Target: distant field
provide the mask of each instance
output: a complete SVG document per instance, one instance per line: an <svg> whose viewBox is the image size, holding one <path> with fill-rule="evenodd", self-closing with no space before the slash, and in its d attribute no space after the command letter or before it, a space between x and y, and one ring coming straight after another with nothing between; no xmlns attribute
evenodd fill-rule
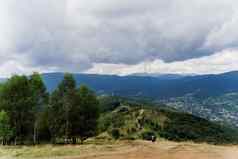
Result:
<svg viewBox="0 0 238 159"><path fill-rule="evenodd" d="M57 146L47 145L39 146L5 147L0 147L0 159L51 159L110 159L238 159L238 146L217 146L205 144L183 143L178 143L165 141L161 141L154 143L143 141L121 141L117 142L98 144L89 144L73 146L70 145L66 146Z"/></svg>

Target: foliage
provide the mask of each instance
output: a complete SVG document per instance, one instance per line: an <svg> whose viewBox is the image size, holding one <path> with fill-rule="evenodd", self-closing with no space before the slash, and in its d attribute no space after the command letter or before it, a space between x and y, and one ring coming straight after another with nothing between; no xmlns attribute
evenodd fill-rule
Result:
<svg viewBox="0 0 238 159"><path fill-rule="evenodd" d="M21 144L28 143L38 144L39 142L44 140L49 141L49 140L56 141L56 139L63 140L67 143L71 142L76 143L79 137L82 141L96 134L97 132L97 121L100 114L99 107L98 108L99 103L95 94L87 87L83 85L78 88L77 89L74 77L70 74L66 73L61 83L59 84L57 89L49 95L40 74L34 72L30 77L15 75L4 83L0 85L0 110L2 110L1 115L0 134L2 138L7 139L9 143Z"/></svg>
<svg viewBox="0 0 238 159"><path fill-rule="evenodd" d="M54 138L63 136L67 139L65 140L72 139L75 144L76 138L80 138L82 141L91 136L95 135L97 128L97 120L99 116L99 112L98 101L96 95L87 87L83 85L79 87L79 89L76 88L76 85L72 75L66 74L63 80L59 85L57 89L52 93L50 102L49 111L49 120L51 133Z"/></svg>
<svg viewBox="0 0 238 159"><path fill-rule="evenodd" d="M143 140L152 140L152 136L156 137L156 133L152 131L144 131L144 133L143 131L141 135Z"/></svg>
<svg viewBox="0 0 238 159"><path fill-rule="evenodd" d="M219 144L238 143L238 133L237 129L233 129L229 127L225 126L185 113L181 113L167 109L163 108L155 107L128 106L128 111L121 111L121 108L126 106L121 106L110 112L106 112L101 115L100 120L100 128L101 132L107 132L112 135L112 131L116 130L120 132L120 138L131 138L131 136L138 139L139 138L149 140L151 136L155 136L168 139L169 140L182 141L206 142L215 144Z"/></svg>
<svg viewBox="0 0 238 159"><path fill-rule="evenodd" d="M71 135L72 131L72 127L71 123L70 118L73 107L75 107L76 84L74 79L72 75L70 74L65 74L63 81L59 84L58 88L53 92L50 100L49 113L50 114L49 119L50 129L52 136L56 137L60 136L64 136L67 141Z"/></svg>
<svg viewBox="0 0 238 159"><path fill-rule="evenodd" d="M29 80L26 76L21 76L15 75L9 79L3 86L1 90L0 99L1 101L0 105L0 109L4 110L9 115L11 128L12 127L15 131L14 135L15 141L19 140L21 144L23 142L23 138L27 138L31 136L33 128L34 122L34 104L32 96L32 93Z"/></svg>
<svg viewBox="0 0 238 159"><path fill-rule="evenodd" d="M10 120L6 112L5 111L1 111L0 114L0 139L1 139L3 144L13 136L14 132L15 131L11 128L10 121Z"/></svg>
<svg viewBox="0 0 238 159"><path fill-rule="evenodd" d="M119 139L120 137L120 130L116 128L115 128L111 130L111 134L114 139Z"/></svg>
<svg viewBox="0 0 238 159"><path fill-rule="evenodd" d="M46 90L46 88L40 75L41 74L35 73L33 73L30 77L30 79L29 80L32 94L32 98L34 107L33 112L34 110L34 126L33 139L34 144L38 143L39 141L39 136L40 132L39 130L41 126L42 114L44 114L45 109L48 103L48 100L49 96Z"/></svg>
<svg viewBox="0 0 238 159"><path fill-rule="evenodd" d="M80 106L78 107L74 108L78 110L73 111L78 113L76 114L74 114L73 125L74 129L73 133L77 136L77 135L83 140L87 138L95 135L97 131L97 121L99 117L100 113L98 105L99 105L99 103L96 96L93 91L90 90L87 86L83 85L78 89L77 94L77 104Z"/></svg>

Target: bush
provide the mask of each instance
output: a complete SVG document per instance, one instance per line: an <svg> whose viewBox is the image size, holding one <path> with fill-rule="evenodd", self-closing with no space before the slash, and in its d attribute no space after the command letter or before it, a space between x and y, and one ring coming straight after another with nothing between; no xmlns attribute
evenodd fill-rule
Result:
<svg viewBox="0 0 238 159"><path fill-rule="evenodd" d="M111 134L114 139L119 139L121 135L120 134L120 130L118 129L112 129Z"/></svg>
<svg viewBox="0 0 238 159"><path fill-rule="evenodd" d="M144 140L148 140L151 141L152 140L152 136L156 137L156 133L152 131L146 131L141 134L142 136L143 141Z"/></svg>

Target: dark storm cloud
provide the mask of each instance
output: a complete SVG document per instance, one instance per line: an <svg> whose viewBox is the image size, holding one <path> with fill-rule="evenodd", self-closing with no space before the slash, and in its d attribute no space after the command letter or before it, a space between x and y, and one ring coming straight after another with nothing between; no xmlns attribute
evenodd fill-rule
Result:
<svg viewBox="0 0 238 159"><path fill-rule="evenodd" d="M62 70L77 71L81 71L91 68L93 63L111 63L136 64L148 60L160 59L166 62L182 61L184 60L206 56L225 49L237 47L238 41L237 29L238 23L236 8L237 4L236 0L193 0L189 1L185 0L129 0L96 0L92 1L80 0L27 0L23 1L13 0L0 0L0 35L0 55L7 59L16 60L16 57L24 57L17 60L28 67L54 67Z"/></svg>

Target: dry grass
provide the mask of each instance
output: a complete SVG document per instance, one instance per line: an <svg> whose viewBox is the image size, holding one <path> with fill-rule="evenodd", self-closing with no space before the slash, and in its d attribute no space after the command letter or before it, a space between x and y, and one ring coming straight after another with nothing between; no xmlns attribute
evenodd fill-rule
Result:
<svg viewBox="0 0 238 159"><path fill-rule="evenodd" d="M74 146L57 146L47 145L31 147L24 146L22 147L0 147L0 159L39 159L54 159L58 158L63 159L238 159L238 146L217 146L205 144L196 144L187 142L185 143L178 143L166 141L161 141L154 143L143 141L121 141L119 142L115 142L105 143L105 142L94 144L89 144Z"/></svg>
<svg viewBox="0 0 238 159"><path fill-rule="evenodd" d="M70 155L68 156L80 155L80 150L77 146L73 147L65 146L57 146L45 145L43 146L28 146L10 147L1 147L0 150L0 159L11 158L30 158L28 159L35 158L48 158L58 156L65 156Z"/></svg>

